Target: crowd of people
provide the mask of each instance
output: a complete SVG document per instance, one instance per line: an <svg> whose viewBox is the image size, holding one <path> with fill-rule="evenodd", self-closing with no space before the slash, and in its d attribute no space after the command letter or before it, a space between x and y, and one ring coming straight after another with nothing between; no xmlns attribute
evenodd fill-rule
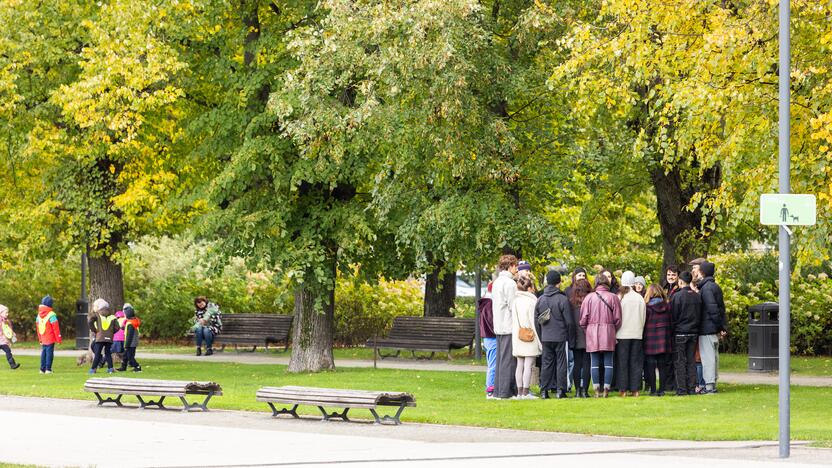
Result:
<svg viewBox="0 0 832 468"><path fill-rule="evenodd" d="M719 357L719 341L728 331L722 291L714 279L715 265L704 259L693 260L685 272L672 264L665 269L663 283L647 284L644 278L629 271L622 272L620 283L611 270L600 269L592 284L585 268L574 269L568 288L562 289L562 274L555 269L548 270L542 292L536 289L530 265L510 254L500 257L496 278L488 285L488 292L478 305L481 334L488 365L485 388L487 399L538 399L531 391L533 368L538 361L540 398L566 398L574 386L574 397L589 398L591 381L594 398L606 398L613 390L623 397L638 397L644 388L652 396L710 394L717 393Z"/></svg>
<svg viewBox="0 0 832 468"><path fill-rule="evenodd" d="M88 319L90 338L91 365L88 374L95 374L99 368L107 367L107 373L125 372L129 366L135 372L141 372L142 368L136 360L136 353L139 343L141 321L136 315L134 307L126 302L121 309L113 313L111 305L105 299L99 298L94 301ZM52 374L55 346L62 343L61 329L57 314L53 311L54 299L48 294L40 302L35 320L37 337L41 347L40 374ZM196 355L201 357L203 343L206 348L205 356L213 355L213 340L222 330L221 312L216 304L209 302L206 297L200 296L194 299L195 310L191 329L197 346ZM0 304L0 349L4 351L11 370L18 369L20 365L14 358L11 347L18 340L10 320L8 307ZM119 368L114 367L114 355L122 362Z"/></svg>

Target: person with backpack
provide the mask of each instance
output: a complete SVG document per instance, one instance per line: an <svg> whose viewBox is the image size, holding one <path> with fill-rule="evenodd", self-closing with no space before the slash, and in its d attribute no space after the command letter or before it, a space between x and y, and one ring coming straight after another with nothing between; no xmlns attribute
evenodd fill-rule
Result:
<svg viewBox="0 0 832 468"><path fill-rule="evenodd" d="M107 373L114 373L114 369L111 351L115 333L119 331L120 327L117 319L112 313L109 303L103 299L99 298L94 301L93 306L94 313L88 322L90 331L95 334L93 346L94 358L88 373L94 375L102 359L106 360L107 368Z"/></svg>
<svg viewBox="0 0 832 468"><path fill-rule="evenodd" d="M620 300L617 295L610 292L610 278L600 273L595 279L595 291L587 296L582 303L581 310L580 326L584 329L586 338L586 351L590 353L591 365L591 374L595 398L603 397L607 399L613 378L613 354L616 344L616 331L621 328L622 320Z"/></svg>
<svg viewBox="0 0 832 468"><path fill-rule="evenodd" d="M4 351L8 364L12 370L19 368L20 364L15 361L11 349L11 345L17 341L17 337L13 329L12 324L8 317L9 313L9 309L4 305L0 304L0 348Z"/></svg>
<svg viewBox="0 0 832 468"><path fill-rule="evenodd" d="M555 397L559 399L567 398L567 343L575 343L576 325L569 302L565 294L560 290L561 276L557 270L550 270L546 276L546 285L542 295L537 301L535 309L535 319L542 344L542 364L540 372L540 379L541 399L549 398L549 391L556 391Z"/></svg>

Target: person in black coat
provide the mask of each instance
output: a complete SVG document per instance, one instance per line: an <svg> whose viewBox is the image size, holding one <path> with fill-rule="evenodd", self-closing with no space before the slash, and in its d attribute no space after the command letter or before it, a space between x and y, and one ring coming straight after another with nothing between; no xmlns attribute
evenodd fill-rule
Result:
<svg viewBox="0 0 832 468"><path fill-rule="evenodd" d="M698 344L699 327L702 320L702 301L700 295L691 289L689 283L693 280L690 272L684 271L679 274L677 288L671 299L671 312L673 328L673 345L676 391L678 396L694 394L697 383L695 355Z"/></svg>
<svg viewBox="0 0 832 468"><path fill-rule="evenodd" d="M539 335L541 339L543 348L541 372L541 398L549 398L549 391L557 391L556 398L567 398L566 392L567 386L567 342L574 342L576 338L576 326L567 296L559 288L561 281L561 274L553 269L547 273L546 278L547 284L536 305L535 314ZM549 319L541 318L548 312Z"/></svg>
<svg viewBox="0 0 832 468"><path fill-rule="evenodd" d="M727 334L727 322L722 290L714 280L715 264L706 261L700 264L699 273L698 289L702 299L703 309L703 316L700 324L699 339L699 347L703 370L703 376L706 384L704 393L716 393L716 382L718 378L719 338Z"/></svg>

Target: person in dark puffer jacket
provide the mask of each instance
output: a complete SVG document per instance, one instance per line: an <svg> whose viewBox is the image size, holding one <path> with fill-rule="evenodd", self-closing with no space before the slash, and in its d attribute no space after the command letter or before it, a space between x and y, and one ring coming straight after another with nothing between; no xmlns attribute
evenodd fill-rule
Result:
<svg viewBox="0 0 832 468"><path fill-rule="evenodd" d="M704 381L706 385L703 393L709 394L717 392L716 384L718 379L719 339L727 334L727 322L722 290L714 280L715 264L706 261L701 264L698 271L699 280L697 284L703 305L703 317L700 328L699 347L702 360Z"/></svg>
<svg viewBox="0 0 832 468"><path fill-rule="evenodd" d="M646 309L646 317L644 333L645 375L651 396L663 396L671 381L670 365L672 348L672 336L671 305L667 302L665 290L659 284L650 284L645 295ZM659 386L657 391L656 374L657 369L659 374Z"/></svg>
<svg viewBox="0 0 832 468"><path fill-rule="evenodd" d="M695 389L697 385L696 359L695 357L698 346L699 327L702 320L702 303L700 295L691 289L689 285L692 280L691 272L683 271L678 275L678 289L673 295L671 301L671 310L673 327L674 343L673 341L676 385L676 396L695 394Z"/></svg>

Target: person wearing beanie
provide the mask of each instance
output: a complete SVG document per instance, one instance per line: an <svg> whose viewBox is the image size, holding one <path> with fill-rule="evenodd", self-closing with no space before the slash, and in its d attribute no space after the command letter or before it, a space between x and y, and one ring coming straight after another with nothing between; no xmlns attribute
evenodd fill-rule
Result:
<svg viewBox="0 0 832 468"><path fill-rule="evenodd" d="M643 297L645 297L647 284L643 276L636 276L634 280L634 284L633 289L639 294Z"/></svg>
<svg viewBox="0 0 832 468"><path fill-rule="evenodd" d="M621 286L618 294L621 299L621 325L616 334L617 343L615 347L617 387L622 397L629 395L638 397L641 386L643 370L643 357L642 340L646 317L646 305L644 299L632 289L635 283L635 274L630 271L625 271L621 277Z"/></svg>
<svg viewBox="0 0 832 468"><path fill-rule="evenodd" d="M541 398L548 398L551 391L555 391L558 399L567 398L567 343L575 343L576 326L570 305L566 295L560 290L561 276L557 270L550 270L546 276L546 285L542 295L537 301L535 308L535 321L542 344L542 360L540 374L540 382Z"/></svg>
<svg viewBox="0 0 832 468"><path fill-rule="evenodd" d="M11 351L11 345L17 341L17 337L13 329L12 324L8 317L9 309L4 305L0 304L0 347L4 352L9 365L12 370L19 368L20 364L15 361Z"/></svg>
<svg viewBox="0 0 832 468"><path fill-rule="evenodd" d="M141 367L135 358L136 352L139 342L141 320L135 314L135 310L131 304L125 303L123 307L123 311L125 316L124 327L124 357L121 365L118 371L125 372L128 366L132 367L134 372L141 372Z"/></svg>
<svg viewBox="0 0 832 468"><path fill-rule="evenodd" d="M703 375L705 382L703 393L708 394L716 393L717 389L719 353L719 339L727 334L727 325L726 312L722 290L714 280L715 270L715 264L705 261L699 265L699 274L701 278L698 284L699 292L702 300L703 314L699 332L699 350L702 361Z"/></svg>
<svg viewBox="0 0 832 468"><path fill-rule="evenodd" d="M93 308L94 316L89 319L88 324L91 333L94 333L94 342L92 346L94 357L91 367L88 373L94 375L103 358L107 365L107 373L113 373L114 371L111 350L115 333L120 330L119 324L115 316L112 314L109 303L100 298L93 302Z"/></svg>
<svg viewBox="0 0 832 468"><path fill-rule="evenodd" d="M698 347L698 336L700 324L702 320L702 302L699 293L691 289L690 284L693 280L690 272L684 271L678 275L677 282L678 288L671 298L671 316L674 340L673 345L676 392L676 396L693 395L698 384L695 358Z"/></svg>
<svg viewBox="0 0 832 468"><path fill-rule="evenodd" d="M42 348L40 366L40 374L51 374L54 357L54 352L55 344L61 344L62 340L58 318L52 308L53 304L53 300L50 295L46 295L41 301L36 318L36 326L38 338Z"/></svg>

